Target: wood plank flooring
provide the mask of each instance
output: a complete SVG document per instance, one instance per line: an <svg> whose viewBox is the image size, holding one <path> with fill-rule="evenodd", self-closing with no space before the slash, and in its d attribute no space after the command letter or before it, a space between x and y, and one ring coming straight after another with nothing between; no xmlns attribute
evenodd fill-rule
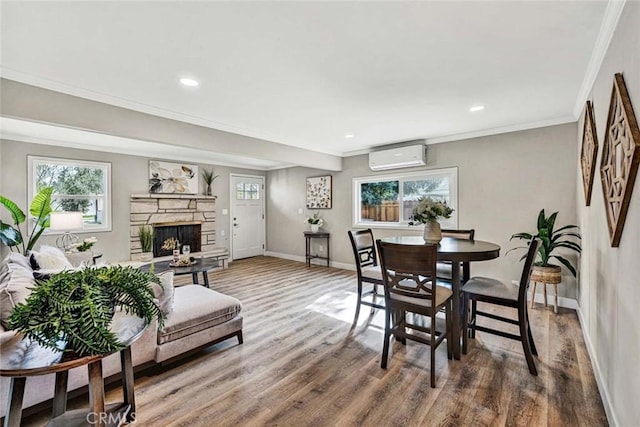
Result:
<svg viewBox="0 0 640 427"><path fill-rule="evenodd" d="M479 332L461 361L449 361L446 356L446 346L439 346L436 357L436 389L429 388L429 355L427 346L412 341L403 346L394 342L388 370L380 369L383 317L381 312L370 318L368 308L362 308L358 326L352 329L351 324L355 308L355 272L317 266L307 269L303 263L267 257L235 261L229 269L209 274L212 289L240 298L243 304L244 344L239 346L235 339L214 346L159 373L136 378L137 426L546 426L606 426L607 422L575 311L560 309L558 314L540 305L530 311L533 333L540 356L537 360L539 377L530 376L519 343ZM43 425L48 414L37 414L25 420L25 425ZM116 388L107 392L107 401L118 400L121 392ZM69 409L86 405L86 398L72 401ZM177 279L186 284L187 275Z"/></svg>

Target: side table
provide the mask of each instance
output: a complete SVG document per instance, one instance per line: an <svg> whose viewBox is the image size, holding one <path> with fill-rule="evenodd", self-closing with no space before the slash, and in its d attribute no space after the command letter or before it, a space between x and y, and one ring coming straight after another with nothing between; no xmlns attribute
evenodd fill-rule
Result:
<svg viewBox="0 0 640 427"><path fill-rule="evenodd" d="M0 352L0 376L11 377L8 408L3 427L19 427L21 423L22 405L27 377L56 373L52 417L49 426L80 426L93 425L101 427L110 426L118 426L135 421L134 377L130 345L143 333L147 326L143 320L132 316L121 324L121 330L114 330L119 339L126 347L120 353L122 373L123 402L105 406L104 380L102 369L102 359L108 355L88 356L66 360L61 359L64 353L45 348L18 335L4 343ZM86 365L88 369L89 389L89 410L79 410L66 412L68 373L70 369Z"/></svg>
<svg viewBox="0 0 640 427"><path fill-rule="evenodd" d="M306 231L304 234L306 241L306 250L305 255L307 267L310 267L312 259L321 259L326 260L327 267L331 266L330 265L330 233L326 232L315 232ZM311 252L311 239L326 239L326 250L327 256L313 255Z"/></svg>

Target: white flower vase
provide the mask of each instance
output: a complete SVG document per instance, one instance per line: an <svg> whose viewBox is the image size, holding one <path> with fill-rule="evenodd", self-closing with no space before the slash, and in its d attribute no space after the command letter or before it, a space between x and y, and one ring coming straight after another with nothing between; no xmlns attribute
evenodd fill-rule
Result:
<svg viewBox="0 0 640 427"><path fill-rule="evenodd" d="M423 238L426 243L439 243L442 239L442 235L441 228L440 224L436 221L430 221L424 224L424 229Z"/></svg>
<svg viewBox="0 0 640 427"><path fill-rule="evenodd" d="M319 231L320 225L318 224L310 224L311 232L316 233Z"/></svg>

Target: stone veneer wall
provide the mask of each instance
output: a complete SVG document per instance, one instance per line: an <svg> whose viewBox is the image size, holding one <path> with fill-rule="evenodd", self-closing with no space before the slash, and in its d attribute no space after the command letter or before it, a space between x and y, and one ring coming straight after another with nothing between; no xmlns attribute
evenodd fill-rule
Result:
<svg viewBox="0 0 640 427"><path fill-rule="evenodd" d="M215 223L216 219L215 206L216 196L166 194L132 194L130 201L130 256L132 261L140 260L141 250L138 231L140 225L151 225L161 223L201 222L201 252L212 251L215 247L216 238Z"/></svg>

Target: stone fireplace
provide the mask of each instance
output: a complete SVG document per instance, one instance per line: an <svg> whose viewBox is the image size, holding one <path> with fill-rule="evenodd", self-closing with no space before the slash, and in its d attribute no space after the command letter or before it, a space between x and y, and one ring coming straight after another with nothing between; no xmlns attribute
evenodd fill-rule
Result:
<svg viewBox="0 0 640 427"><path fill-rule="evenodd" d="M139 260L142 252L138 235L140 225L149 225L154 227L154 238L162 239L161 246L163 241L172 236L180 240L180 245L190 244L192 253L202 253L221 252L215 249L216 237L216 219L215 204L216 196L165 194L143 194L132 194L130 201L130 258L135 261ZM171 252L154 251L154 257L160 257L171 254Z"/></svg>

